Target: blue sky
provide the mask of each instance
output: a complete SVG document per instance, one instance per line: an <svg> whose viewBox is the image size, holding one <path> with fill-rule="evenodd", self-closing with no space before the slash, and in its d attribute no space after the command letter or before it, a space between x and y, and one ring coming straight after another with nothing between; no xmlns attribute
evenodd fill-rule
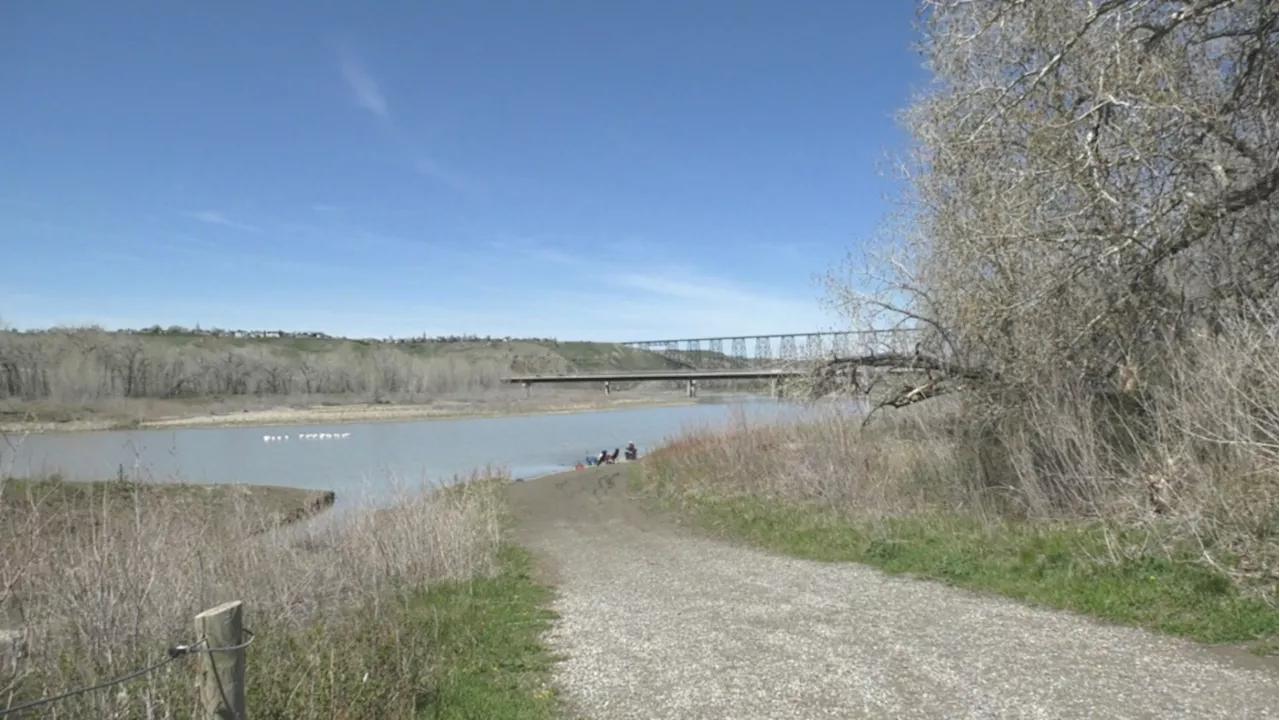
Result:
<svg viewBox="0 0 1280 720"><path fill-rule="evenodd" d="M913 50L912 2L705 0L694 2L386 0L368 3L298 0L179 3L132 0L103 3L27 0L0 7L0 237L5 247L0 318L17 328L88 322L122 328L170 324L321 331L357 336L468 333L613 340L806 331L840 326L819 304L823 288L813 279L873 232L893 187L880 171L885 157L905 141L892 116L926 79Z"/></svg>

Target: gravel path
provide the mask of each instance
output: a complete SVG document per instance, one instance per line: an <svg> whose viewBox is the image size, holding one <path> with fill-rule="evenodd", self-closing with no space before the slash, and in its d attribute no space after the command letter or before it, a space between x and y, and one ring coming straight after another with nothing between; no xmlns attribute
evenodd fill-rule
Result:
<svg viewBox="0 0 1280 720"><path fill-rule="evenodd" d="M1194 644L924 582L887 576L864 566L803 561L752 550L677 527L642 511L625 493L625 470L601 467L512 485L521 539L538 554L559 595L553 607L562 617L548 641L568 659L558 665L558 682L576 712L601 719L964 718L1276 718L1278 710L1276 661Z"/></svg>

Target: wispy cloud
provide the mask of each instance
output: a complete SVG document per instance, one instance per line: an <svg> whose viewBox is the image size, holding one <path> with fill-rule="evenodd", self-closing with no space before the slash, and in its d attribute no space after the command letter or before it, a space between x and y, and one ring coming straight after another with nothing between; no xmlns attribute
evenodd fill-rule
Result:
<svg viewBox="0 0 1280 720"><path fill-rule="evenodd" d="M677 337L743 335L817 331L832 327L834 321L817 301L816 293L780 292L748 286L717 275L684 269L675 272L650 270L620 275L612 279L613 286L619 289L616 316L627 320L639 332L647 326L650 332L673 334Z"/></svg>
<svg viewBox="0 0 1280 720"><path fill-rule="evenodd" d="M456 172L430 157L423 154L418 153L413 165L415 172L423 177L465 193L474 193L479 192L479 187L474 181Z"/></svg>
<svg viewBox="0 0 1280 720"><path fill-rule="evenodd" d="M355 104L373 114L378 120L382 131L390 141L396 145L409 168L421 177L464 193L474 194L481 191L477 183L439 160L434 153L426 151L419 142L414 141L393 118L389 101L377 78L360 59L350 52L343 49L340 53L339 64L340 74Z"/></svg>
<svg viewBox="0 0 1280 720"><path fill-rule="evenodd" d="M532 237L502 237L504 238L481 241L482 245L506 255L516 254L537 262L584 268L589 265L589 259L576 254L564 251L553 246L543 239Z"/></svg>
<svg viewBox="0 0 1280 720"><path fill-rule="evenodd" d="M256 226L236 221L229 218L224 214L218 211L212 210L204 210L186 213L191 218L206 224L215 225L247 232L260 233L264 231Z"/></svg>
<svg viewBox="0 0 1280 720"><path fill-rule="evenodd" d="M7 196L0 196L0 207L23 210L44 212L49 211L49 208L22 198Z"/></svg>
<svg viewBox="0 0 1280 720"><path fill-rule="evenodd" d="M348 54L344 54L340 62L340 72L350 91L354 102L359 106L369 111L381 119L386 120L390 118L390 109L386 98L382 91L378 81L359 60Z"/></svg>
<svg viewBox="0 0 1280 720"><path fill-rule="evenodd" d="M155 323L233 327L284 327L372 337L467 333L623 341L670 338L743 336L831 329L841 326L818 301L819 289L800 278L755 284L688 255L646 253L634 247L609 247L603 242L584 243L557 235L519 236L472 236L466 245L448 246L427 239L342 227L311 237L284 233L272 222L270 243L236 243L212 226L204 236L179 231L132 237L132 243L111 244L109 264L166 270L199 265L242 282L231 303L223 293L212 299L197 291L161 302L109 289L65 293L65 298L18 300L0 292L0 306L11 323L32 325L91 320L110 325L147 326ZM351 293L315 295L313 287L340 278L351 285ZM4 289L11 294L25 291L17 286ZM280 282L259 282L262 277L274 277ZM42 288L40 295L60 295Z"/></svg>
<svg viewBox="0 0 1280 720"><path fill-rule="evenodd" d="M584 255L538 239L505 239L483 243L504 254L518 253L528 265L526 273L538 279L549 274L575 277L575 281L550 291L541 281L522 315L545 319L545 332L566 337L631 340L648 338L737 336L826 330L840 326L839 320L818 301L818 288L803 282L787 289L761 288L693 266L649 261L637 253L612 251L600 244ZM540 273L539 264L549 268Z"/></svg>
<svg viewBox="0 0 1280 720"><path fill-rule="evenodd" d="M40 219L6 218L4 223L22 232L40 235L67 235L77 232L77 229L63 223L49 221Z"/></svg>
<svg viewBox="0 0 1280 720"><path fill-rule="evenodd" d="M120 238L114 242L97 244L86 251L106 261L131 264L140 268L175 269L181 272L195 260L199 267L243 271L247 266L257 270L268 270L313 275L335 272L335 263L323 257L318 259L289 252L289 246L277 242L253 243L247 248L242 247L188 234L165 232L146 232Z"/></svg>

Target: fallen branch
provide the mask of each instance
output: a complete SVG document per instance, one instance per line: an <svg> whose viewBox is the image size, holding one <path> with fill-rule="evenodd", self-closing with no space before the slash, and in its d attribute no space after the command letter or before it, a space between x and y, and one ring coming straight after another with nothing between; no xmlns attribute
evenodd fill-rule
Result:
<svg viewBox="0 0 1280 720"><path fill-rule="evenodd" d="M883 401L874 407L867 415L861 424L864 429L876 412L881 409L887 407L898 409L952 392L956 387L944 384L940 381L931 379L924 384L917 386L904 386L900 392L892 397Z"/></svg>
<svg viewBox="0 0 1280 720"><path fill-rule="evenodd" d="M994 374L982 368L972 368L945 361L930 355L915 353L911 354L897 353L874 354L851 357L835 357L825 362L820 368L835 368L854 366L940 372L949 377L977 380L994 380Z"/></svg>
<svg viewBox="0 0 1280 720"><path fill-rule="evenodd" d="M814 398L824 396L842 387L847 387L868 394L884 377L875 378L866 388L859 387L858 368L877 368L895 372L919 372L925 374L930 383L952 380L989 381L994 379L994 374L984 369L972 368L941 360L933 356L916 353L911 354L895 353L875 354L854 357L834 357L818 365L813 370L810 393ZM900 397L913 388L908 388L894 397Z"/></svg>

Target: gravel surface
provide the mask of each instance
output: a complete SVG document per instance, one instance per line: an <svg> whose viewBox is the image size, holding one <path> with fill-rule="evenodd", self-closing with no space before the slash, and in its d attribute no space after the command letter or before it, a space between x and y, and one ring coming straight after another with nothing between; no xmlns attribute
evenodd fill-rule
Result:
<svg viewBox="0 0 1280 720"><path fill-rule="evenodd" d="M1225 649L1216 649L920 581L888 576L863 566L804 561L757 551L686 530L642 510L627 496L624 470L601 467L511 486L522 541L538 554L559 595L552 608L562 615L548 642L568 659L557 665L557 681L575 712L598 719L972 718L1276 718L1279 710L1276 662Z"/></svg>

